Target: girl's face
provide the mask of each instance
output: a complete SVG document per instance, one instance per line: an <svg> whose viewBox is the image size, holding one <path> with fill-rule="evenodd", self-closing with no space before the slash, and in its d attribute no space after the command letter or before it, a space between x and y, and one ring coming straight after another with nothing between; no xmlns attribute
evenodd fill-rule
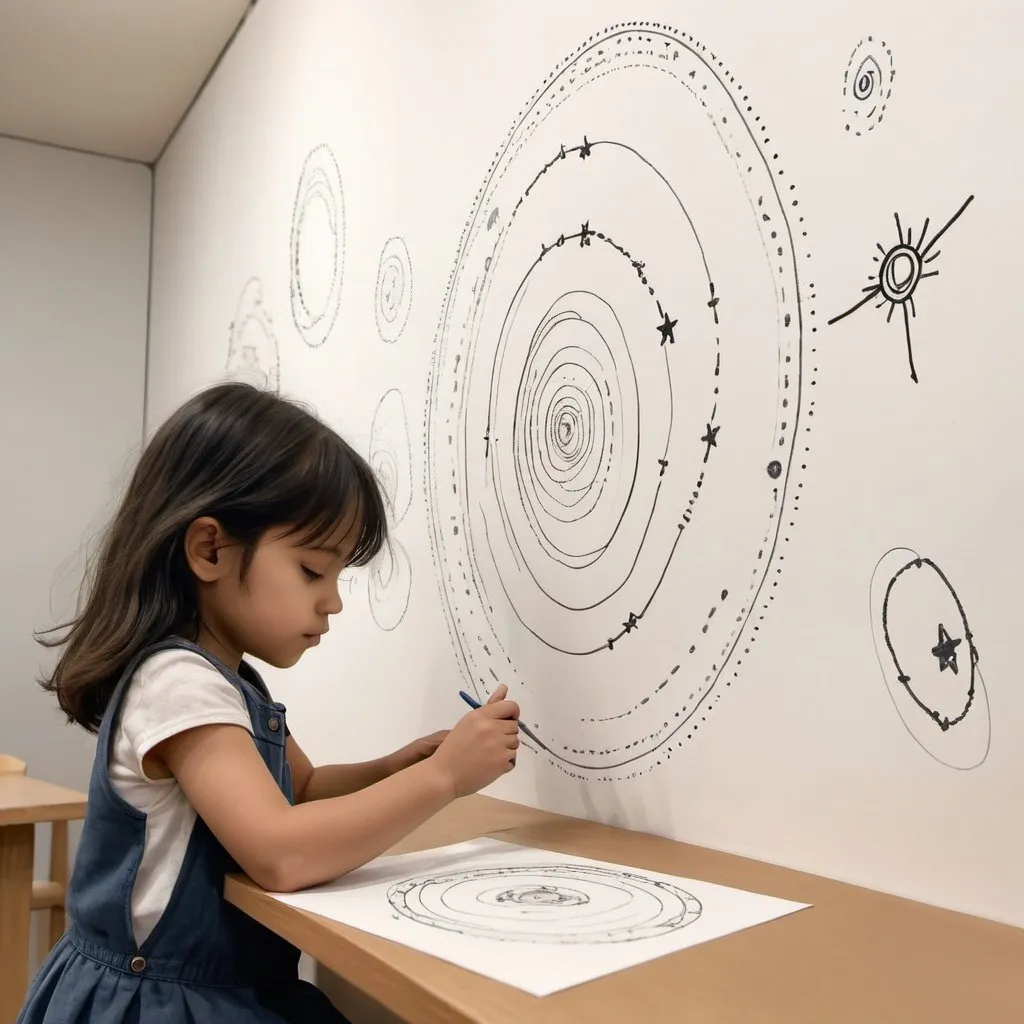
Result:
<svg viewBox="0 0 1024 1024"><path fill-rule="evenodd" d="M338 578L348 562L359 524L341 524L331 536L312 545L302 545L298 537L286 535L286 529L271 530L259 541L244 582L240 581L242 547L226 538L215 520L214 526L197 529L196 558L192 557L186 536L186 551L196 574L202 627L197 641L234 669L246 653L278 668L291 667L329 629L329 618L343 610Z"/></svg>

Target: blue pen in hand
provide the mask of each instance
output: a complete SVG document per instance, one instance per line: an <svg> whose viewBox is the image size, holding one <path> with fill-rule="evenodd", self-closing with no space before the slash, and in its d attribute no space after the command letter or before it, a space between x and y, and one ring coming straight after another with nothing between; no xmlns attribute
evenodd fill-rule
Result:
<svg viewBox="0 0 1024 1024"><path fill-rule="evenodd" d="M548 749L544 743L538 739L534 733L519 719L518 724L520 729L532 742L542 749L546 750ZM459 695L471 708L476 709L480 708L481 704L470 695L464 691L459 690Z"/></svg>

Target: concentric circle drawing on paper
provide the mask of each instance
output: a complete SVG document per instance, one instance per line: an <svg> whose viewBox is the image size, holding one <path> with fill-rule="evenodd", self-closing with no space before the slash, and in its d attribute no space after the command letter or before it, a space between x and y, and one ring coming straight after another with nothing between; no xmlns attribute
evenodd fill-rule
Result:
<svg viewBox="0 0 1024 1024"><path fill-rule="evenodd" d="M292 315L296 326L304 340L310 347L319 347L325 342L334 324L339 309L345 258L345 216L342 183L335 156L329 146L321 143L308 154L301 173L294 205L290 249Z"/></svg>
<svg viewBox="0 0 1024 1024"><path fill-rule="evenodd" d="M871 622L878 660L892 702L907 731L927 754L948 767L964 770L979 767L987 758L991 741L991 720L987 693L979 666L979 654L962 602L944 572L935 562L908 548L893 548L881 557L872 575L870 586Z"/></svg>
<svg viewBox="0 0 1024 1024"><path fill-rule="evenodd" d="M383 342L393 343L398 340L405 328L411 308L413 281L411 262L405 240L400 237L392 237L386 242L380 256L375 296L375 311L378 330Z"/></svg>
<svg viewBox="0 0 1024 1024"><path fill-rule="evenodd" d="M263 285L259 278L251 277L243 288L229 331L229 341L226 362L226 378L243 382L278 392L280 375L278 342L273 329L272 320L263 302Z"/></svg>
<svg viewBox="0 0 1024 1024"><path fill-rule="evenodd" d="M661 936L694 923L703 911L698 899L675 885L634 873L593 866L556 864L532 866L483 868L403 881L389 888L388 900L398 913L421 924L481 939L510 942L588 945L637 941Z"/></svg>
<svg viewBox="0 0 1024 1024"><path fill-rule="evenodd" d="M479 700L506 682L553 763L571 775L611 779L650 771L696 734L723 692L737 678L779 584L780 553L798 505L811 407L803 392L816 371L806 364L813 285L800 290L806 231L788 171L749 97L717 56L691 37L656 24L636 22L595 34L555 71L525 107L495 158L465 227L439 325L427 410L425 472L431 514L432 542L452 642Z"/></svg>

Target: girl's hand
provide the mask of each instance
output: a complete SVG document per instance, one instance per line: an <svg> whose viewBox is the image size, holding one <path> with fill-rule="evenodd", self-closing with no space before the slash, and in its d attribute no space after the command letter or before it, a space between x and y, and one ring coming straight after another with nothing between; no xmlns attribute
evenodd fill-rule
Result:
<svg viewBox="0 0 1024 1024"><path fill-rule="evenodd" d="M386 758L388 775L392 775L432 756L437 749L449 734L450 730L445 729L417 739L399 749ZM507 687L502 683L487 701L488 705L503 699L507 691Z"/></svg>
<svg viewBox="0 0 1024 1024"><path fill-rule="evenodd" d="M501 684L485 705L463 716L436 750L431 762L444 772L457 797L468 795L484 788L515 766L515 755L520 742L518 721L520 708L514 701L503 699L508 689Z"/></svg>
<svg viewBox="0 0 1024 1024"><path fill-rule="evenodd" d="M388 760L390 768L389 775L402 770L428 758L432 755L449 734L449 730L441 730L417 739L399 749L389 756Z"/></svg>

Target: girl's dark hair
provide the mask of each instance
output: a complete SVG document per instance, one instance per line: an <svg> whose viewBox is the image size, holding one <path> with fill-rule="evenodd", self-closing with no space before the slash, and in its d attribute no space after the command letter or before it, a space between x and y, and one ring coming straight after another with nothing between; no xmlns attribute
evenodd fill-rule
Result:
<svg viewBox="0 0 1024 1024"><path fill-rule="evenodd" d="M337 434L299 404L247 384L227 383L208 388L185 403L163 423L142 453L120 505L105 534L94 566L85 581L77 617L36 636L44 647L65 647L51 676L39 680L44 689L55 694L68 719L95 733L124 668L144 648L171 635L193 635L198 625L196 587L183 550L186 530L198 517L212 516L243 549L242 574L243 581L260 537L271 527L284 527L308 544L324 539L345 522L358 532L349 564L365 565L378 553L388 537L384 501L370 465ZM59 639L43 639L61 631Z"/></svg>

